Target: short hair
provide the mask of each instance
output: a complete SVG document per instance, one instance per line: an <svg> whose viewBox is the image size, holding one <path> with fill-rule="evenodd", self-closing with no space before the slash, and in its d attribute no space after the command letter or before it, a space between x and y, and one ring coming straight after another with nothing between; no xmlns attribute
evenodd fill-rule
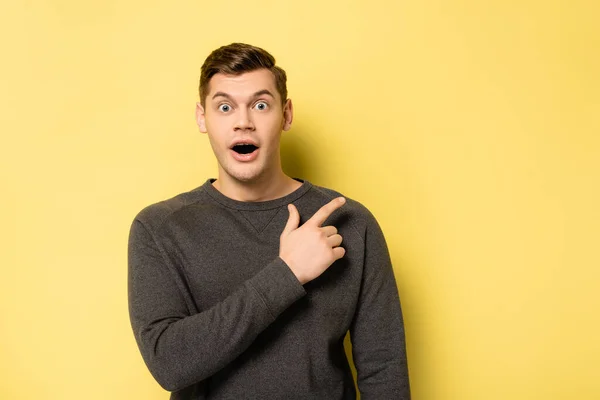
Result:
<svg viewBox="0 0 600 400"><path fill-rule="evenodd" d="M214 50L206 59L201 68L199 88L200 102L204 107L207 94L209 91L209 81L215 74L220 73L231 75L238 75L260 69L268 69L274 76L277 90L281 98L283 104L287 99L287 88L286 84L287 78L285 71L275 64L275 58L264 49L244 43L233 43Z"/></svg>

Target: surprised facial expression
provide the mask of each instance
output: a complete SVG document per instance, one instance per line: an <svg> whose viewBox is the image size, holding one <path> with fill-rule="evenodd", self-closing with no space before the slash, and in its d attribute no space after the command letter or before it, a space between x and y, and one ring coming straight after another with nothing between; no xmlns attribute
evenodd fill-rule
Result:
<svg viewBox="0 0 600 400"><path fill-rule="evenodd" d="M210 79L204 107L198 102L196 109L197 122L201 132L208 134L211 146L219 164L219 178L244 182L252 182L271 174L278 173L281 168L279 150L281 131L290 129L293 113L291 100L287 99L283 105L276 87L274 75L266 68L237 75L216 74Z"/></svg>

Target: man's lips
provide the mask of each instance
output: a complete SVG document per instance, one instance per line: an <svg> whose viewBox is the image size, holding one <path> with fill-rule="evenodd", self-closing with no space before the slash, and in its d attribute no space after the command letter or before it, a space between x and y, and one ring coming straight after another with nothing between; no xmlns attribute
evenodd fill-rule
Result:
<svg viewBox="0 0 600 400"><path fill-rule="evenodd" d="M237 139L231 144L230 149L238 145L254 145L255 147L259 147L257 143L254 140L250 139Z"/></svg>

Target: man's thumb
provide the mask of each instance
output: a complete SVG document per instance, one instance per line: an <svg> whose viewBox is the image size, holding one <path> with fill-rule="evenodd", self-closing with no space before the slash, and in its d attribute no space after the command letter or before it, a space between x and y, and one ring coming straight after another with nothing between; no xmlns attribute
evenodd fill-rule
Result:
<svg viewBox="0 0 600 400"><path fill-rule="evenodd" d="M288 204L289 217L285 227L282 233L282 235L286 235L290 233L294 230L297 229L300 221L300 217L298 212L296 208L292 203Z"/></svg>

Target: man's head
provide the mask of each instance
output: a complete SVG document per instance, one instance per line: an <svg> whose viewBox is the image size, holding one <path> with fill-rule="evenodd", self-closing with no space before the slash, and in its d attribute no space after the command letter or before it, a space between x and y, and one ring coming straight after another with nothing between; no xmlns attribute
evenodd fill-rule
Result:
<svg viewBox="0 0 600 400"><path fill-rule="evenodd" d="M197 122L201 132L208 134L211 146L219 164L219 177L222 182L250 183L273 179L279 179L282 175L279 147L281 132L290 128L293 115L292 101L287 99L286 76L284 70L275 65L275 59L265 50L246 44L235 43L219 48L211 53L201 68L201 75L199 88L200 100L197 104L196 111Z"/></svg>

